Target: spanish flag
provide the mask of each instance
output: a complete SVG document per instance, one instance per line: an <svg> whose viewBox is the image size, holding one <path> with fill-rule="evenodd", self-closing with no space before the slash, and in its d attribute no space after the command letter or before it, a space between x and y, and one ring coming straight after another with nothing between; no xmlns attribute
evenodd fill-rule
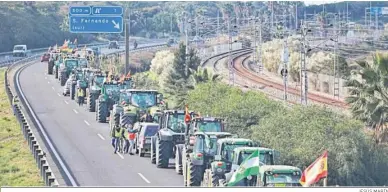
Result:
<svg viewBox="0 0 388 192"><path fill-rule="evenodd" d="M184 118L185 123L189 123L189 122L191 119L190 114L188 110L188 105L186 105L185 108L185 120Z"/></svg>
<svg viewBox="0 0 388 192"><path fill-rule="evenodd" d="M303 187L308 187L313 184L318 182L321 179L327 177L328 173L327 168L327 161L328 153L326 150L323 154L308 167L304 170L301 177L300 182Z"/></svg>

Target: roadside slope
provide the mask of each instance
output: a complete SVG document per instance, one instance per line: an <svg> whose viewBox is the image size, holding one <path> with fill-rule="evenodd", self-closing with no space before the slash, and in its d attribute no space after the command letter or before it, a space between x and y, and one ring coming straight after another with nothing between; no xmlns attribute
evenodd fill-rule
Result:
<svg viewBox="0 0 388 192"><path fill-rule="evenodd" d="M43 182L39 174L39 170L36 165L33 157L30 152L20 129L20 127L13 113L5 91L4 82L4 78L5 68L0 69L0 186L43 186Z"/></svg>

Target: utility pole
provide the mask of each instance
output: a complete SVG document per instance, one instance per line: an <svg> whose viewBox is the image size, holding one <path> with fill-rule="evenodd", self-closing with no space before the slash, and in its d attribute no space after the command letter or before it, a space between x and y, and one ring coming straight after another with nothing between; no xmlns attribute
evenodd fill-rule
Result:
<svg viewBox="0 0 388 192"><path fill-rule="evenodd" d="M377 12L373 13L375 14L375 34L373 35L375 43L376 45L376 41L377 41L379 37L377 36L379 35L378 32L378 13Z"/></svg>
<svg viewBox="0 0 388 192"><path fill-rule="evenodd" d="M220 13L218 9L217 14L217 37L221 36L220 35Z"/></svg>
<svg viewBox="0 0 388 192"><path fill-rule="evenodd" d="M184 18L185 34L185 46L186 44L185 51L186 67L186 68L185 72L187 77L188 74L188 67L189 51L189 36L188 38L189 32L189 26L188 22L187 13L186 13Z"/></svg>
<svg viewBox="0 0 388 192"><path fill-rule="evenodd" d="M126 19L125 26L125 74L128 74L129 70L129 44L130 28L131 21L130 16L130 12L129 8L127 8L126 15L128 15L128 19Z"/></svg>
<svg viewBox="0 0 388 192"><path fill-rule="evenodd" d="M272 31L274 30L273 26L274 22L274 3L273 5L274 1L271 1L271 27L270 31L271 35L271 40L273 38Z"/></svg>
<svg viewBox="0 0 388 192"><path fill-rule="evenodd" d="M338 48L338 37L340 33L337 32L337 33L334 40L335 45L334 48L334 62L333 60L334 66L334 80L333 93L335 98L337 97L339 100L339 85L338 68L338 58L337 54ZM339 27L338 29L337 17L335 15L335 21L334 23L335 31L338 31Z"/></svg>
<svg viewBox="0 0 388 192"><path fill-rule="evenodd" d="M253 60L256 66L257 62L256 58L257 54L256 56L257 52L257 29L255 23L257 21L256 17L252 18L251 17L251 21L252 27L251 25L252 33L254 36L253 53Z"/></svg>
<svg viewBox="0 0 388 192"><path fill-rule="evenodd" d="M231 17L229 17L228 20L228 25L229 45L228 60L229 76L229 84L234 86L234 75L233 66L232 53L231 55L232 51L232 46L233 42L232 42L231 25L230 27L231 23Z"/></svg>
<svg viewBox="0 0 388 192"><path fill-rule="evenodd" d="M283 78L284 88L284 94L283 98L286 104L288 97L287 99L288 85L288 49L286 33L285 29L286 13L284 12L282 25L279 25L278 23L279 35L280 33L280 38L283 38L284 42L283 43L283 52L281 56L282 60L282 67L281 74Z"/></svg>
<svg viewBox="0 0 388 192"><path fill-rule="evenodd" d="M197 40L196 41L196 47L198 48L199 33L198 20L198 15L195 15L195 25L196 29L195 27L196 32L195 30L195 36Z"/></svg>
<svg viewBox="0 0 388 192"><path fill-rule="evenodd" d="M298 26L298 2L294 2L296 3L295 12L295 29L297 32Z"/></svg>
<svg viewBox="0 0 388 192"><path fill-rule="evenodd" d="M170 39L172 37L173 25L173 15L171 15L170 20Z"/></svg>
<svg viewBox="0 0 388 192"><path fill-rule="evenodd" d="M302 47L301 54L301 72L300 70L301 77L300 75L301 83L301 104L303 105L307 105L308 96L307 98L308 92L308 80L307 73L306 64L307 46L308 48L306 37L308 30L304 20L302 22L301 33L302 31L302 39L301 43Z"/></svg>
<svg viewBox="0 0 388 192"><path fill-rule="evenodd" d="M259 74L261 74L263 70L262 53L262 19L260 17L262 17L260 14L259 19L259 44L257 50L258 48L258 62Z"/></svg>
<svg viewBox="0 0 388 192"><path fill-rule="evenodd" d="M348 7L348 2L346 2L346 22L348 26L349 24L348 25L349 22L349 18L348 20L349 16Z"/></svg>
<svg viewBox="0 0 388 192"><path fill-rule="evenodd" d="M372 4L370 0L369 16L369 33L371 30L372 19L372 15L371 12L372 14L372 10L371 7L372 9Z"/></svg>

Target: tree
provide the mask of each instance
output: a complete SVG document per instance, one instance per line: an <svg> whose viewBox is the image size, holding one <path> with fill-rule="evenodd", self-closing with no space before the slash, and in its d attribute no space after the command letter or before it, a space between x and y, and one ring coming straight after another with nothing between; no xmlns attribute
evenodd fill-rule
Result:
<svg viewBox="0 0 388 192"><path fill-rule="evenodd" d="M171 70L168 75L164 82L164 88L163 86L164 91L170 98L174 98L173 105L175 107L183 107L188 91L194 87L194 82L190 82L190 77L193 72L197 70L200 64L200 59L197 55L195 49L190 49L186 59L186 46L181 43L178 49L175 53L174 60Z"/></svg>
<svg viewBox="0 0 388 192"><path fill-rule="evenodd" d="M357 61L352 68L354 68L351 72L352 75L347 79L346 85L349 89L349 95L345 100L350 104L352 113L355 118L361 120L372 127L375 131L375 140L377 144L382 142L387 136L386 122L388 118L388 94L387 90L388 82L388 55L383 53L377 53L372 56L372 62L368 61Z"/></svg>
<svg viewBox="0 0 388 192"><path fill-rule="evenodd" d="M203 68L205 69L198 68L196 72L195 70L192 74L192 82L195 82L195 86L196 85L200 83L213 82L219 82L217 81L221 80L221 76L218 74L214 74L212 73L210 68Z"/></svg>

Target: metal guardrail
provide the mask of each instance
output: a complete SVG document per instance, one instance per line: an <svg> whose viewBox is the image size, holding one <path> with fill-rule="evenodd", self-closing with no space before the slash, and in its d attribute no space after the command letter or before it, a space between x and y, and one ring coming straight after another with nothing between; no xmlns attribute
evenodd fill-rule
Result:
<svg viewBox="0 0 388 192"><path fill-rule="evenodd" d="M108 44L108 42L103 42L105 43L100 43L84 44L80 44L77 46L81 47L86 45L87 46L99 46ZM44 47L46 48L40 48L32 49L28 50L32 52L30 53L35 52L39 52L43 51L48 50L49 47ZM4 52L0 53L0 56L12 55L13 52L11 51L9 52ZM124 43L124 41L119 41L119 43Z"/></svg>
<svg viewBox="0 0 388 192"><path fill-rule="evenodd" d="M31 129L29 124L26 119L24 114L21 109L16 96L15 98L12 92L8 80L8 69L5 73L5 90L12 107L14 113L19 123L25 139L29 146L30 150L34 157L36 161L37 165L40 170L40 173L43 178L44 182L47 186L58 186L58 182L57 182L49 165L45 156L45 152L41 148L34 134Z"/></svg>
<svg viewBox="0 0 388 192"><path fill-rule="evenodd" d="M42 149L41 145L38 141L36 136L33 132L27 119L25 115L21 109L23 105L23 107L27 112L33 123L39 131L39 135L43 140L49 151L53 156L59 164L58 167L61 167L65 173L72 186L77 186L76 182L68 170L63 161L54 147L50 139L43 128L21 90L20 85L18 78L22 69L28 66L28 64L39 58L40 54L36 54L30 57L25 58L15 62L11 62L8 67L5 73L5 85L6 93L11 104L15 115L19 123L24 136L34 157L43 179L46 186L56 187L60 186L54 174L46 157L46 152ZM8 74L11 69L16 66L24 64L27 64L17 70L13 79L15 84L15 88L17 96L15 96L10 87L8 80ZM166 46L166 42L162 44L157 44L148 46L140 47L129 52L133 52L150 49L151 48L158 48ZM120 55L125 54L125 51L121 51L107 54L109 56L118 54Z"/></svg>

